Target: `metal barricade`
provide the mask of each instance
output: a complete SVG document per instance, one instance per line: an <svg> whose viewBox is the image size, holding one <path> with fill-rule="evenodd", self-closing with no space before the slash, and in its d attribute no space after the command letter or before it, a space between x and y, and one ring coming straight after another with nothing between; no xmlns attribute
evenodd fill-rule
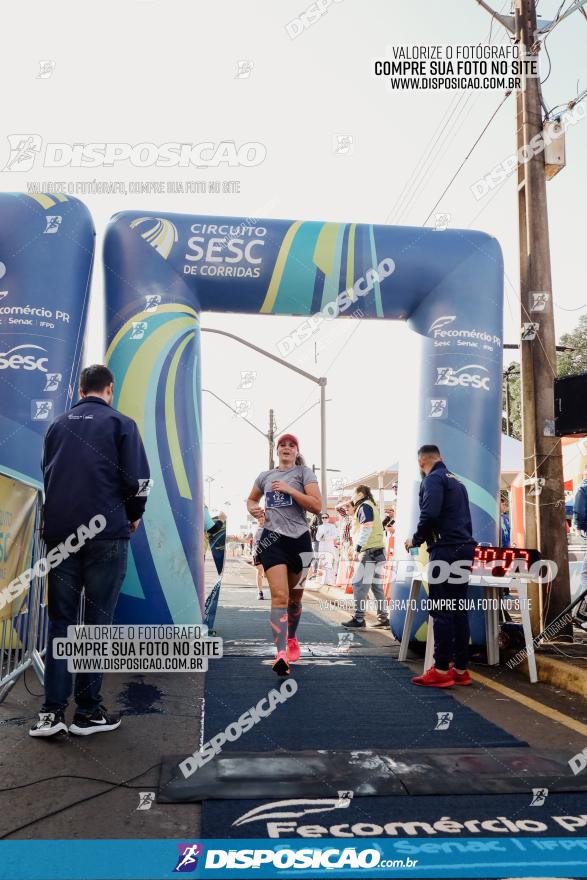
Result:
<svg viewBox="0 0 587 880"><path fill-rule="evenodd" d="M41 658L46 649L48 616L45 599L46 593L46 576L40 577L35 576L31 581L25 598L16 614L0 623L0 703L4 700L9 691L28 667L32 666L42 684L45 669ZM38 500L35 516L33 547L31 562L31 567L44 556L45 548L40 534L41 514L41 504Z"/></svg>
<svg viewBox="0 0 587 880"><path fill-rule="evenodd" d="M48 645L48 627L49 621L47 601L47 575L40 577L36 576L32 579L25 600L15 616L0 622L0 704L4 700L9 691L28 667L32 667L42 685L44 680L44 659ZM41 535L41 503L39 499L35 517L33 549L31 563L31 568L46 555L46 548ZM85 594L82 589L78 613L78 625L84 622Z"/></svg>

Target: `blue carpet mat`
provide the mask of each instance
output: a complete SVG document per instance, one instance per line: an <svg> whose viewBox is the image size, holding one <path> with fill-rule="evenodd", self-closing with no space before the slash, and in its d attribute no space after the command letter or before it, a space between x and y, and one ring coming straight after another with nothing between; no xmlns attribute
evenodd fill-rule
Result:
<svg viewBox="0 0 587 880"><path fill-rule="evenodd" d="M457 701L445 690L414 687L410 682L412 673L392 657L348 657L315 659L293 667L292 675L298 686L297 692L236 742L225 744L223 751L257 751L376 748L399 749L406 748L421 749L459 747L488 749L523 744L515 738ZM210 663L205 689L205 740L223 730L281 682L271 670L271 662L249 657L227 657ZM447 730L437 729L439 713L453 713Z"/></svg>

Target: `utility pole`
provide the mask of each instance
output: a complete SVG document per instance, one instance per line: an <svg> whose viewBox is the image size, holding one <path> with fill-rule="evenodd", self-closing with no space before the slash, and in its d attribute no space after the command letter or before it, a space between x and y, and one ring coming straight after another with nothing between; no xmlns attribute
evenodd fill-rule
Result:
<svg viewBox="0 0 587 880"><path fill-rule="evenodd" d="M269 452L269 470L273 470L275 466L274 457L275 429L274 410L270 408L269 413L269 428L268 432Z"/></svg>
<svg viewBox="0 0 587 880"><path fill-rule="evenodd" d="M556 564L558 572L552 584L544 622L545 626L570 603L568 551L564 514L564 493L561 442L554 435L554 383L557 362L552 290L546 186L543 151L532 151L532 157L518 165L521 325L535 324L521 339L521 377L525 488L525 530L527 546L538 546L544 559L552 560ZM517 133L518 149L530 143L535 136L542 137L543 125L540 83L539 78L524 75L522 88L517 94ZM536 51L537 22L535 0L515 0L515 34L522 59ZM535 309L534 293L548 293L547 300L540 311ZM538 608L533 608L533 625L538 626Z"/></svg>
<svg viewBox="0 0 587 880"><path fill-rule="evenodd" d="M539 78L523 73L522 86L516 93L516 129L517 133L518 161L518 203L520 259L521 337L521 390L525 488L525 542L528 547L540 549L542 558L556 563L557 574L550 586L549 600L546 604L544 624L548 625L570 602L570 586L566 529L564 514L564 490L561 444L554 434L554 381L557 370L544 158L543 150L530 149L529 145L539 143L543 132L542 98ZM496 13L485 0L475 0L512 34L519 48L521 62L536 55L540 48L539 36L552 30L573 12L583 7L587 0L577 0L553 21L542 21L537 27L536 0L515 0L513 17ZM533 630L540 630L541 611L538 585L529 584ZM548 295L538 308L534 294ZM572 626L562 631L572 638Z"/></svg>

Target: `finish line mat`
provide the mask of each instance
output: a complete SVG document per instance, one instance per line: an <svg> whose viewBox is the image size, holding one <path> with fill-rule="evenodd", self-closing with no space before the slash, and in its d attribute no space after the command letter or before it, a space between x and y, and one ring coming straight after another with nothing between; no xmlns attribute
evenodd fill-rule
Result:
<svg viewBox="0 0 587 880"><path fill-rule="evenodd" d="M204 765L186 779L178 768L185 755L166 756L162 762L158 802L191 802L209 799L280 799L340 797L340 792L352 792L354 797L406 795L526 794L530 791L567 792L587 791L587 776L574 775L570 770L566 753L514 748L499 748L494 755L484 750L442 749L429 752L419 750L328 752L306 751L270 753L244 752L218 756Z"/></svg>

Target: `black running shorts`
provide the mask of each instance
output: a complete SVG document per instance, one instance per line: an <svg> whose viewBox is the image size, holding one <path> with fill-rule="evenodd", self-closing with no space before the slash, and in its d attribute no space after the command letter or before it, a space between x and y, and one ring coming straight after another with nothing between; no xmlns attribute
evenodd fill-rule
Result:
<svg viewBox="0 0 587 880"><path fill-rule="evenodd" d="M257 547L257 557L265 571L275 565L284 564L291 571L298 573L309 566L312 558L312 544L309 530L303 533L300 537L294 538L282 535L270 530L264 529ZM302 557L301 554L309 554Z"/></svg>

